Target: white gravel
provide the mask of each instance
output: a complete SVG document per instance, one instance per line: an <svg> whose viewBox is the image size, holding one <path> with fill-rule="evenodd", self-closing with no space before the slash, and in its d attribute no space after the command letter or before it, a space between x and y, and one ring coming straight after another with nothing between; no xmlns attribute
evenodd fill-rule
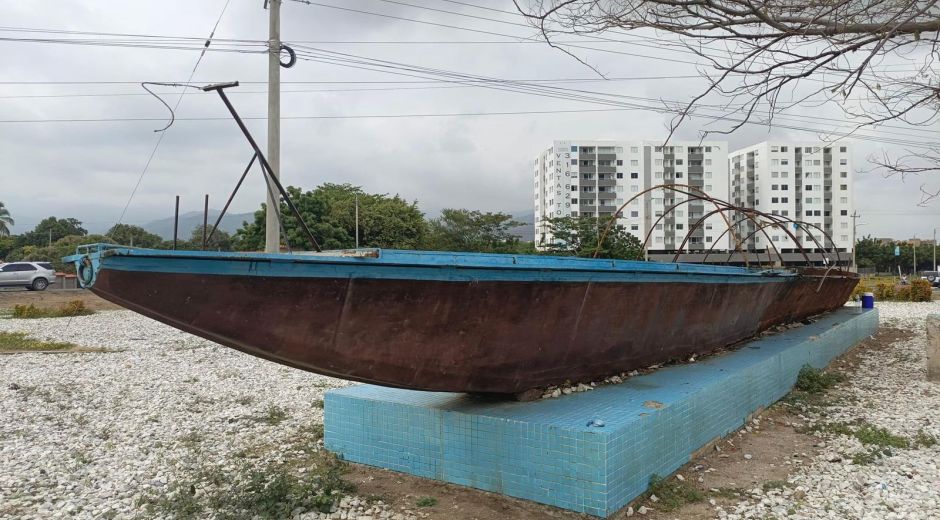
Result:
<svg viewBox="0 0 940 520"><path fill-rule="evenodd" d="M318 404L326 390L349 384L344 381L288 368L228 349L128 311L112 311L84 317L31 320L0 319L0 331L20 331L44 340L69 341L84 347L101 347L112 352L0 355L0 518L139 518L141 501L166 494L176 480L210 467L230 476L247 452L259 454L257 464L291 455L290 449L317 424L322 424L322 409ZM296 510L292 516L307 518L409 518L381 503L372 504L353 496L331 515Z"/></svg>
<svg viewBox="0 0 940 520"><path fill-rule="evenodd" d="M853 464L853 455L868 453L871 448L852 436L826 433L822 453L789 478L790 488L767 491L753 489L748 499L729 509L716 508L717 517L730 520L745 519L940 519L940 444L929 446L917 445L907 449L892 448L890 453L868 464ZM926 350L925 317L931 313L940 313L940 302L920 303L878 302L882 325L909 330L916 334L912 340L895 342L889 349L866 351L861 356L861 364L850 376L849 381L830 392L834 405L824 408L825 415L809 412L803 419L809 424L864 422L910 440L913 446L919 434L940 439L940 383L926 382Z"/></svg>

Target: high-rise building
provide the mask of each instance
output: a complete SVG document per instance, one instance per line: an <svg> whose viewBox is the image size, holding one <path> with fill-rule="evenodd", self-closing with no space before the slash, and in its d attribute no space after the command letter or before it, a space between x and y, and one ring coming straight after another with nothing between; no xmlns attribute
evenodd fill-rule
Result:
<svg viewBox="0 0 940 520"><path fill-rule="evenodd" d="M841 252L852 252L855 239L852 220L854 203L852 193L851 145L847 143L796 142L768 141L734 151L729 155L731 187L729 202L794 221L786 226L773 226L761 228L757 223L742 217L736 219L739 237L748 250L776 250L782 253L799 253L795 238L804 249L821 253L834 247Z"/></svg>
<svg viewBox="0 0 940 520"><path fill-rule="evenodd" d="M537 157L534 164L535 208L535 239L537 247L544 248L553 241L549 219L554 217L579 216L611 217L619 210L617 223L645 243L650 253L678 251L728 250L730 237L721 214L715 213L701 220L711 209L707 202L688 197L685 193L653 187L665 184L687 185L689 191L724 200L729 198L727 147L726 142L670 141L664 147L662 141L578 140L559 140ZM688 240L683 247L682 242L688 234Z"/></svg>

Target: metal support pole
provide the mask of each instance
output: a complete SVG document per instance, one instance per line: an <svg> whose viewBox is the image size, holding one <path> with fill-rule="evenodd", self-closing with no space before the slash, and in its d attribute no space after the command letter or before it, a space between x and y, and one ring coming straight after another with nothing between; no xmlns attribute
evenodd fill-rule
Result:
<svg viewBox="0 0 940 520"><path fill-rule="evenodd" d="M238 82L212 85L203 88L204 91L216 91L231 114L245 137L256 154L269 181L273 184L285 201L294 216L303 230L311 244L316 251L320 252L321 248L286 191L278 179L271 174L270 166L265 156L261 151L259 146L236 111L224 92L224 88L238 86Z"/></svg>
<svg viewBox="0 0 940 520"><path fill-rule="evenodd" d="M202 239L202 250L206 250L207 246L207 231L208 221L209 199L209 194L205 194L204 211L204 215Z"/></svg>
<svg viewBox="0 0 940 520"><path fill-rule="evenodd" d="M267 158L269 174L275 179L279 179L280 137L280 54L281 47L280 36L280 14L281 0L271 0L267 2L269 11L268 74L268 111ZM277 213L280 208L279 201L269 194L274 193L273 186L269 186L268 193L265 226L265 251L270 253L279 251L280 247L278 217Z"/></svg>
<svg viewBox="0 0 940 520"><path fill-rule="evenodd" d="M174 224L173 241L173 250L177 250L178 240L178 233L179 211L179 205L180 197L177 195L175 198Z"/></svg>
<svg viewBox="0 0 940 520"><path fill-rule="evenodd" d="M359 199L358 192L355 196L355 246L357 250L360 246L359 237Z"/></svg>

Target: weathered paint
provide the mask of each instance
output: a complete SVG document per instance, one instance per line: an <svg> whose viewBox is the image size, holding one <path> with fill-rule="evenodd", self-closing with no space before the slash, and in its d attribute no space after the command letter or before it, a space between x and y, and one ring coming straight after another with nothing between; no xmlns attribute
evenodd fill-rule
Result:
<svg viewBox="0 0 940 520"><path fill-rule="evenodd" d="M382 385L435 391L512 393L569 381L584 381L724 347L753 336L772 325L798 320L842 305L857 282L857 276L838 271L764 272L726 267L526 256L382 251L378 258L197 253L120 249L96 257L99 270L92 291L107 299L186 331L257 356L318 373Z"/></svg>

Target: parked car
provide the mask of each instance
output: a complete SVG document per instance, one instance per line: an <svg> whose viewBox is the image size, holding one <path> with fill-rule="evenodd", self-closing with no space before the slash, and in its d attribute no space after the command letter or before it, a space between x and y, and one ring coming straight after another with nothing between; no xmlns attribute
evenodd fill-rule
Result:
<svg viewBox="0 0 940 520"><path fill-rule="evenodd" d="M933 287L940 287L940 272L936 271L924 271L920 273L921 275L921 279L929 281Z"/></svg>
<svg viewBox="0 0 940 520"><path fill-rule="evenodd" d="M46 289L51 283L55 282L56 278L55 270L51 263L45 262L13 262L0 264L0 286L22 286L29 290L42 291Z"/></svg>

